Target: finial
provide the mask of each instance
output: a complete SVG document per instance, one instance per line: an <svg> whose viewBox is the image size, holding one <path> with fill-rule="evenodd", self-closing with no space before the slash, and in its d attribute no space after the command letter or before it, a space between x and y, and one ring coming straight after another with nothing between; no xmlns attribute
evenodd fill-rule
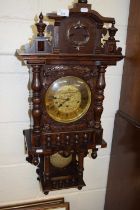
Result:
<svg viewBox="0 0 140 210"><path fill-rule="evenodd" d="M43 23L43 16L42 11L39 16L40 22L41 23Z"/></svg>
<svg viewBox="0 0 140 210"><path fill-rule="evenodd" d="M115 21L113 21L112 24L112 26L108 29L110 37L109 36L109 40L115 40L115 35L118 30L119 29L115 28L114 24L115 26Z"/></svg>
<svg viewBox="0 0 140 210"><path fill-rule="evenodd" d="M86 0L78 0L78 3L88 3L88 1Z"/></svg>
<svg viewBox="0 0 140 210"><path fill-rule="evenodd" d="M46 25L47 24L43 23L43 17L44 19L42 12L41 12L39 16L39 23L36 23L36 26L38 31L38 35L36 35L40 37L44 36L44 32Z"/></svg>

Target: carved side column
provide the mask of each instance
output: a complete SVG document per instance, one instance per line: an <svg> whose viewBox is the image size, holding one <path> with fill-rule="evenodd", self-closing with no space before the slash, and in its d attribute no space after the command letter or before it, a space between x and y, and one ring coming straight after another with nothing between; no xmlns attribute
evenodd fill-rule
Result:
<svg viewBox="0 0 140 210"><path fill-rule="evenodd" d="M40 143L37 141L39 141L37 137L36 137L39 133L40 135L40 128L41 112L41 102L40 95L41 87L40 74L41 66L37 65L33 65L32 68L33 75L31 87L33 92L32 100L33 104L32 112L33 122L33 133L32 142L32 146L36 146Z"/></svg>
<svg viewBox="0 0 140 210"><path fill-rule="evenodd" d="M101 116L103 111L103 107L104 93L105 85L106 87L105 78L106 66L98 66L98 77L96 85L95 99L94 106L94 114L95 124L95 128L101 128Z"/></svg>

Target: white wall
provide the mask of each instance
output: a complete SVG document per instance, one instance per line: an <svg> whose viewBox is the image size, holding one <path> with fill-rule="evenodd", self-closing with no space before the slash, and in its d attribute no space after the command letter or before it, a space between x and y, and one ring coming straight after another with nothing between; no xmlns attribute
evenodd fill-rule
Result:
<svg viewBox="0 0 140 210"><path fill-rule="evenodd" d="M119 62L116 67L109 67L106 76L107 86L105 92L104 111L102 119L104 130L104 139L108 142L108 147L99 151L99 155L97 159L93 160L88 157L85 160L85 167L84 178L87 185L81 192L76 189L63 190L49 193L49 196L44 196L40 188L39 183L36 179L37 177L35 170L35 167L25 161L24 144L24 139L21 131L29 127L28 106L28 91L27 87L28 79L28 69L20 63L14 55L16 49L27 42L32 36L32 31L31 27L34 23L34 17L42 11L46 14L46 12L56 11L59 8L66 8L72 4L72 0L0 0L0 205L42 199L59 196L64 196L67 201L70 201L71 206L71 210L103 210L105 195L110 154L114 117L115 113L118 108L120 91L123 62ZM93 4L93 9L97 10L104 16L116 17L116 25L119 30L117 36L121 41L118 46L123 47L123 53L125 50L125 45L129 4L129 0L91 0L88 2Z"/></svg>

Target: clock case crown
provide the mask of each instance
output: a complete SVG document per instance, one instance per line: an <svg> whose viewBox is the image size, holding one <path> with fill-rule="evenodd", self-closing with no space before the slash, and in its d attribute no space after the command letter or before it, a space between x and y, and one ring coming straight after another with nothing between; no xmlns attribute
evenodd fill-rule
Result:
<svg viewBox="0 0 140 210"><path fill-rule="evenodd" d="M18 58L26 62L27 66L32 70L32 80L31 84L32 94L32 113L33 123L32 128L24 131L26 145L28 154L27 161L37 166L37 170L38 178L41 182L44 193L47 194L50 190L54 190L75 187L81 189L85 184L83 178L84 164L84 160L90 149L92 158L96 158L98 149L106 147L106 143L103 139L103 130L101 124L101 117L103 109L104 91L106 85L105 80L105 72L108 65L116 65L117 61L123 59L122 49L116 47L117 40L115 40L115 35L117 31L114 18L103 17L97 12L91 9L91 5L86 3L88 1L79 1L79 3L75 3L73 8L69 9L69 17L60 16L55 13L51 13L47 15L50 21L54 20L54 24L45 24L42 12L39 17L39 21L36 25L38 33L31 43L26 45L21 49L16 51ZM48 115L44 101L46 92L53 82L62 77L66 77L71 76L78 77L86 82L91 91L91 104L86 114L76 121L68 123L63 123L55 121ZM51 158L58 153L65 160L71 158L70 164L62 168L56 167L51 163ZM110 26L107 29L105 23ZM108 39L103 38L107 35Z"/></svg>

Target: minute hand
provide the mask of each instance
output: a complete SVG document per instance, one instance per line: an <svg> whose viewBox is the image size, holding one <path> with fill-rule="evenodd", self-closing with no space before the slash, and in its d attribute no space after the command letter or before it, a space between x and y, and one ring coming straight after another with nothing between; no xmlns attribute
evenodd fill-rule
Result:
<svg viewBox="0 0 140 210"><path fill-rule="evenodd" d="M62 105L71 99L69 98L65 99L58 107L64 106Z"/></svg>

